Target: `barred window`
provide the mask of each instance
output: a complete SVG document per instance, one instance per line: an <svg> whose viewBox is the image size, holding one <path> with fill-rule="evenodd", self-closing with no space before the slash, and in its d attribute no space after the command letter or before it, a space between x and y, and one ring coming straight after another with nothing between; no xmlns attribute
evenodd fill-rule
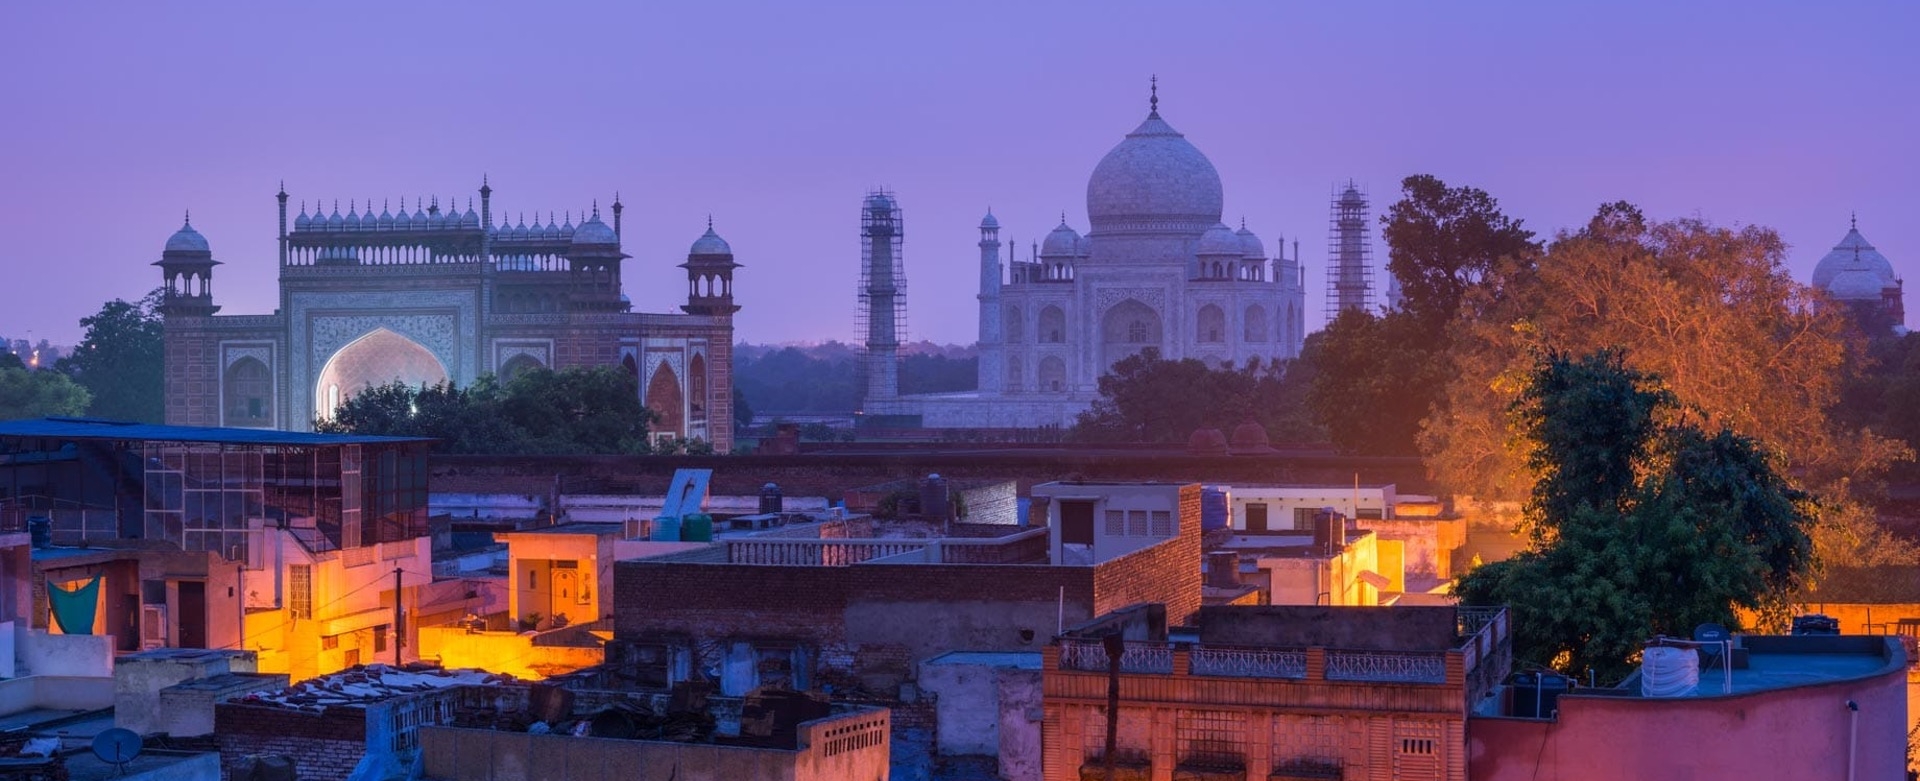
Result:
<svg viewBox="0 0 1920 781"><path fill-rule="evenodd" d="M1122 536L1126 534L1125 521L1125 512L1118 510L1106 510L1104 514L1105 522L1105 535L1110 536Z"/></svg>
<svg viewBox="0 0 1920 781"><path fill-rule="evenodd" d="M1151 511L1151 532L1153 536L1162 537L1169 537L1175 534L1171 511Z"/></svg>
<svg viewBox="0 0 1920 781"><path fill-rule="evenodd" d="M1245 721L1241 714L1229 711L1197 710L1182 709L1176 715L1176 761L1182 764L1215 767L1241 767L1244 763Z"/></svg>
<svg viewBox="0 0 1920 781"><path fill-rule="evenodd" d="M293 619L311 619L313 615L312 594L312 569L310 565L290 565L288 575L288 609Z"/></svg>
<svg viewBox="0 0 1920 781"><path fill-rule="evenodd" d="M1129 510L1127 514L1128 536L1147 536L1149 532L1148 525L1148 512L1143 510Z"/></svg>

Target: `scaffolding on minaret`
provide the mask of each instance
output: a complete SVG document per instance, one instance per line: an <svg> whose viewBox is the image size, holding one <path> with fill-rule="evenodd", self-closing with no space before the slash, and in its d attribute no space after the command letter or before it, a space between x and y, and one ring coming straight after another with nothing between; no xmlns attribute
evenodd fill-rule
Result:
<svg viewBox="0 0 1920 781"><path fill-rule="evenodd" d="M1325 317L1329 323L1345 310L1370 311L1373 280L1368 222L1370 206L1367 196L1350 180L1343 189L1339 189L1333 194L1330 212L1329 244Z"/></svg>
<svg viewBox="0 0 1920 781"><path fill-rule="evenodd" d="M899 394L898 371L898 352L907 332L905 300L906 284L903 265L903 227L901 211L891 193L875 189L863 200L861 236L862 257L858 293L858 329L863 338L859 364L864 401L896 398Z"/></svg>

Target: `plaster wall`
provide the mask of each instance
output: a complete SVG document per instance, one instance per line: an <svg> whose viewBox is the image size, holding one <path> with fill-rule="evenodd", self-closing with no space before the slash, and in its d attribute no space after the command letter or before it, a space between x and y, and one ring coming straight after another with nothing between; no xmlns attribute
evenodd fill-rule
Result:
<svg viewBox="0 0 1920 781"><path fill-rule="evenodd" d="M1267 529L1272 530L1286 530L1311 531L1310 523L1298 522L1296 510L1315 512L1330 506L1349 518L1356 518L1360 511L1391 516L1397 498L1394 486L1361 486L1357 491L1351 486L1330 485L1312 486L1234 486L1226 487L1229 498L1231 529L1247 530L1247 504L1258 503L1267 505Z"/></svg>
<svg viewBox="0 0 1920 781"><path fill-rule="evenodd" d="M110 635L57 635L16 626L14 634L18 659L23 673L31 675L112 678L114 674L114 637Z"/></svg>
<svg viewBox="0 0 1920 781"><path fill-rule="evenodd" d="M24 677L0 680L0 715L8 715L36 709L79 710L97 710L114 706L113 678L107 677L87 677L32 675Z"/></svg>
<svg viewBox="0 0 1920 781"><path fill-rule="evenodd" d="M1502 781L1543 778L1583 781L1629 778L1692 779L1812 779L1823 778L1896 779L1905 777L1907 691L1903 665L1868 678L1731 696L1657 700L1621 697L1562 696L1557 721L1473 717L1469 723L1470 778L1474 781ZM1847 772L1856 717L1844 704L1851 699L1859 705L1857 747L1850 755L1857 766Z"/></svg>
<svg viewBox="0 0 1920 781"><path fill-rule="evenodd" d="M1040 781L1042 776L1041 725L1043 688L1041 671L1002 664L981 663L969 664L944 661L920 664L918 683L922 691L934 698L937 717L936 752L944 756L997 756L1000 778L1010 781Z"/></svg>

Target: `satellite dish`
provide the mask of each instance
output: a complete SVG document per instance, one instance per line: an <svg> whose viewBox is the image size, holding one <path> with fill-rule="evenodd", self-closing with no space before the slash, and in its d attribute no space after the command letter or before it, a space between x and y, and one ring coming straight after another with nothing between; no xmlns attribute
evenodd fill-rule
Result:
<svg viewBox="0 0 1920 781"><path fill-rule="evenodd" d="M1729 631L1723 626L1716 623L1704 623L1695 628L1692 639L1699 642L1708 642L1717 643L1726 641L1730 636Z"/></svg>
<svg viewBox="0 0 1920 781"><path fill-rule="evenodd" d="M91 746L93 753L101 760L115 765L119 771L124 772L124 765L139 756L143 747L142 737L130 730L116 727L107 729L96 735Z"/></svg>

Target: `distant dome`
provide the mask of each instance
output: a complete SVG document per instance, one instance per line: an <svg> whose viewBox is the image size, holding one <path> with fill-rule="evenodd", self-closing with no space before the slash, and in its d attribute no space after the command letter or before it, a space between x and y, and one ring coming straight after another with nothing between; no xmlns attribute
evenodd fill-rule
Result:
<svg viewBox="0 0 1920 781"><path fill-rule="evenodd" d="M1260 423L1249 421L1239 425L1234 430L1229 445L1230 452L1236 455L1272 452L1267 432Z"/></svg>
<svg viewBox="0 0 1920 781"><path fill-rule="evenodd" d="M1824 289L1836 299L1856 301L1878 301L1882 299L1884 288L1894 286L1885 282L1876 274L1868 270L1858 268L1842 269L1829 280L1828 284Z"/></svg>
<svg viewBox="0 0 1920 781"><path fill-rule="evenodd" d="M182 227L166 241L164 252L210 252L210 247L205 237L192 227L189 219L184 222Z"/></svg>
<svg viewBox="0 0 1920 781"><path fill-rule="evenodd" d="M462 227L471 228L475 228L479 227L479 215L473 210L471 202L468 207L461 220Z"/></svg>
<svg viewBox="0 0 1920 781"><path fill-rule="evenodd" d="M689 255L732 255L730 245L716 233L710 223L706 232L692 244L689 251Z"/></svg>
<svg viewBox="0 0 1920 781"><path fill-rule="evenodd" d="M1196 455L1225 455L1228 451L1228 444L1225 435L1218 429L1197 429L1190 436L1188 444L1189 452Z"/></svg>
<svg viewBox="0 0 1920 781"><path fill-rule="evenodd" d="M1076 231L1066 224L1064 221L1050 232L1043 241L1040 254L1044 256L1078 256L1082 254L1081 249L1082 238Z"/></svg>
<svg viewBox="0 0 1920 781"><path fill-rule="evenodd" d="M1260 239L1244 225L1235 233L1243 245L1244 257L1251 259L1264 259L1264 248Z"/></svg>
<svg viewBox="0 0 1920 781"><path fill-rule="evenodd" d="M1240 237L1225 225L1216 223L1201 236L1195 253L1200 256L1216 256L1225 255L1240 257L1244 255L1244 245Z"/></svg>
<svg viewBox="0 0 1920 781"><path fill-rule="evenodd" d="M575 229L570 242L574 245L615 245L619 244L619 238L612 228L601 221L596 209L590 218Z"/></svg>
<svg viewBox="0 0 1920 781"><path fill-rule="evenodd" d="M1089 180L1087 190L1087 208L1094 235L1142 224L1149 229L1193 230L1221 221L1223 190L1219 174L1207 157L1155 113L1133 130L1098 163Z"/></svg>
<svg viewBox="0 0 1920 781"><path fill-rule="evenodd" d="M295 230L304 230L309 228L311 224L311 219L306 212L304 202L301 211L294 221L294 226Z"/></svg>
<svg viewBox="0 0 1920 781"><path fill-rule="evenodd" d="M989 211L982 220L979 227L984 229L989 228L997 229L1000 225L994 215Z"/></svg>
<svg viewBox="0 0 1920 781"><path fill-rule="evenodd" d="M1883 288L1894 287L1900 283L1888 259L1867 242L1856 228L1851 228L1840 243L1818 262L1813 273L1811 284L1842 300L1879 299Z"/></svg>
<svg viewBox="0 0 1920 781"><path fill-rule="evenodd" d="M889 210L896 208L896 202L888 195L884 193L876 192L869 195L864 202L864 208L871 210L877 208L881 208Z"/></svg>

